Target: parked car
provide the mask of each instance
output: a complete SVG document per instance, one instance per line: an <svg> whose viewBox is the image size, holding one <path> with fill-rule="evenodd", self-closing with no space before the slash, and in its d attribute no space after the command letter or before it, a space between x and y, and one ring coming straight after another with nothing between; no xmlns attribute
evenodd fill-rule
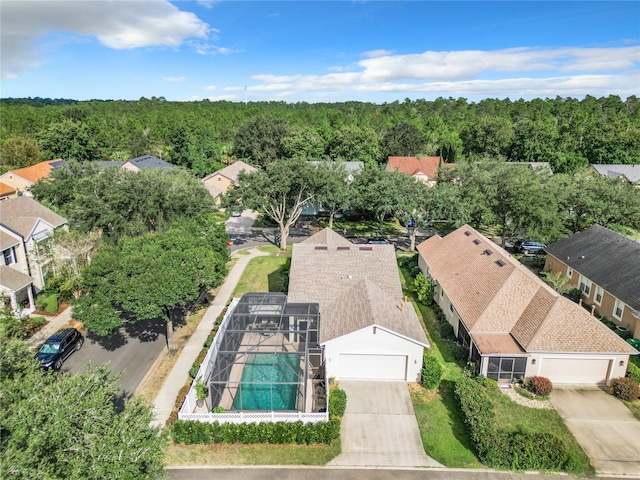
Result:
<svg viewBox="0 0 640 480"><path fill-rule="evenodd" d="M74 328L69 327L60 330L49 337L34 356L40 363L42 367L47 370L50 369L59 370L66 359L75 351L80 350L84 342L81 332Z"/></svg>
<svg viewBox="0 0 640 480"><path fill-rule="evenodd" d="M543 251L546 247L546 245L542 243L532 241L524 240L519 239L514 242L514 250L519 253L527 254L534 253L539 253Z"/></svg>
<svg viewBox="0 0 640 480"><path fill-rule="evenodd" d="M377 239L372 239L368 240L368 244L386 245L390 244L390 242L384 239L380 238L375 238Z"/></svg>

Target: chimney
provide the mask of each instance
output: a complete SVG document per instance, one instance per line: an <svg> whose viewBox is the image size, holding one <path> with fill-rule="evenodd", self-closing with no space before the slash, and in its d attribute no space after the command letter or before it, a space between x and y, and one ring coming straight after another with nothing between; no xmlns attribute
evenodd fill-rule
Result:
<svg viewBox="0 0 640 480"><path fill-rule="evenodd" d="M592 305L591 310L591 316L594 316L595 306L596 305Z"/></svg>

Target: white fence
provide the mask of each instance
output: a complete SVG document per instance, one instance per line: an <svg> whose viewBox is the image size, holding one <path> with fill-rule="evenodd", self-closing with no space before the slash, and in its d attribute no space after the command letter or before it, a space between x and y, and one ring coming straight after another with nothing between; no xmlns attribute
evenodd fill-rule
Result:
<svg viewBox="0 0 640 480"><path fill-rule="evenodd" d="M235 297L230 304L203 361L184 401L178 413L178 418L182 420L190 420L211 423L215 422L224 423L248 423L271 422L292 422L301 421L305 423L325 421L329 420L328 412L316 413L290 412L259 412L251 413L241 412L219 413L194 413L197 401L195 387L196 380L200 378L207 384L210 374L210 359L218 353L222 338L226 330L230 318L239 300Z"/></svg>

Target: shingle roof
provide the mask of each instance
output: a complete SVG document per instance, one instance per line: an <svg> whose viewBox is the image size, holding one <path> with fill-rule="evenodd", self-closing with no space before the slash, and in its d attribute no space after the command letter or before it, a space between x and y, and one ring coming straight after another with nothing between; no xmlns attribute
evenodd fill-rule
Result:
<svg viewBox="0 0 640 480"><path fill-rule="evenodd" d="M4 287L15 292L33 283L34 279L31 277L15 269L5 265L0 265L0 286Z"/></svg>
<svg viewBox="0 0 640 480"><path fill-rule="evenodd" d="M25 196L21 196L16 198L4 200L0 206L0 222L21 235L26 239L31 233L39 219L41 219L48 223L54 228L56 228L66 223L67 220L30 197Z"/></svg>
<svg viewBox="0 0 640 480"><path fill-rule="evenodd" d="M15 188L6 184L2 182L0 182L0 195L9 195L16 192Z"/></svg>
<svg viewBox="0 0 640 480"><path fill-rule="evenodd" d="M243 170L250 174L258 170L256 168L244 162L239 160L227 166L208 175L201 180L205 181L216 175L221 175L237 183L239 173L240 174Z"/></svg>
<svg viewBox="0 0 640 480"><path fill-rule="evenodd" d="M599 164L592 164L592 167L599 173L604 176L615 178L623 176L631 183L636 184L640 184L640 164L630 165Z"/></svg>
<svg viewBox="0 0 640 480"><path fill-rule="evenodd" d="M152 168L165 168L169 169L174 168L178 168L172 164L153 156L149 155L145 155L140 157L135 158L128 161L129 162L141 169Z"/></svg>
<svg viewBox="0 0 640 480"><path fill-rule="evenodd" d="M45 161L34 165L14 170L11 172L29 181L34 183L43 178L48 176L53 169L64 163L64 161L59 159L55 160Z"/></svg>
<svg viewBox="0 0 640 480"><path fill-rule="evenodd" d="M364 163L359 161L343 161L339 162L334 162L339 163L343 165L348 173L356 173L360 171L364 168ZM324 162L318 161L310 161L310 163L316 166ZM333 163L330 159L329 163Z"/></svg>
<svg viewBox="0 0 640 480"><path fill-rule="evenodd" d="M427 176L431 179L437 178L438 168L445 165L449 168L454 169L455 167L451 164L442 163L441 157L409 157L389 156L387 164L388 170L393 171L398 171L412 176L416 174L421 173Z"/></svg>
<svg viewBox="0 0 640 480"><path fill-rule="evenodd" d="M390 245L355 245L327 228L302 242L294 245L290 273L288 297L290 302L319 302L322 316L321 343L357 330L369 325L377 325L394 331L422 344L429 345L414 310L408 302L401 311L403 299L394 248ZM319 243L324 238L328 243Z"/></svg>
<svg viewBox="0 0 640 480"><path fill-rule="evenodd" d="M602 226L594 225L582 231L553 243L546 248L547 253L555 257L592 281L635 310L640 310L640 244Z"/></svg>
<svg viewBox="0 0 640 480"><path fill-rule="evenodd" d="M584 309L556 292L507 252L470 227L466 225L444 237L432 237L418 246L419 253L428 265L430 274L441 285L473 337L478 336L477 344L482 353L501 353L493 351L497 348L506 348L505 353L514 353L515 345L528 352L538 351L547 352L634 353L634 349ZM507 334L517 343L509 344Z"/></svg>
<svg viewBox="0 0 640 480"><path fill-rule="evenodd" d="M0 229L0 251L3 251L13 246L20 244L20 240L17 239L11 235Z"/></svg>

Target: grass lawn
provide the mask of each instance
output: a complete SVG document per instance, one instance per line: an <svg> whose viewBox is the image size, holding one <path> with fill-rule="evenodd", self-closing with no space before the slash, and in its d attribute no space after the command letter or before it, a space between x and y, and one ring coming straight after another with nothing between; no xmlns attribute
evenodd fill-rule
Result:
<svg viewBox="0 0 640 480"><path fill-rule="evenodd" d="M395 236L403 232L401 225L396 221L387 221L383 222L382 232L379 231L379 222L375 220L359 220L357 221L341 219L334 219L333 228L335 231L340 233L346 229L348 236L384 236L386 235ZM318 226L320 230L328 226L330 220L326 217L318 217Z"/></svg>
<svg viewBox="0 0 640 480"><path fill-rule="evenodd" d="M165 465L169 466L188 465L324 465L340 453L341 449L339 439L331 445L267 445L263 444L247 445L238 444L230 445L219 444L205 445L181 445L171 442L165 449Z"/></svg>
<svg viewBox="0 0 640 480"><path fill-rule="evenodd" d="M288 276L291 256L287 255L270 255L254 258L248 263L233 293L232 297L239 297L248 292L287 292L288 284Z"/></svg>

